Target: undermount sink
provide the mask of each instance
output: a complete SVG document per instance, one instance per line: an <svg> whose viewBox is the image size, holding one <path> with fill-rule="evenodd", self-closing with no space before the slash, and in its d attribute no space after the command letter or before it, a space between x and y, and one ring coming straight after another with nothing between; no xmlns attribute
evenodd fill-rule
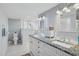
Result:
<svg viewBox="0 0 79 59"><path fill-rule="evenodd" d="M74 45L66 43L60 41L54 40L56 41L52 41L52 43L59 45L66 48L70 48Z"/></svg>
<svg viewBox="0 0 79 59"><path fill-rule="evenodd" d="M33 35L36 37L38 37L38 35Z"/></svg>

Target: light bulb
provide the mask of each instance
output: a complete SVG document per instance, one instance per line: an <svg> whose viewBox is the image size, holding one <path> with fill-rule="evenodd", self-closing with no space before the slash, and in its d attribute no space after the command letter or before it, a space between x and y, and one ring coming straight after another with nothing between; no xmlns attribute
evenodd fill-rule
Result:
<svg viewBox="0 0 79 59"><path fill-rule="evenodd" d="M79 4L74 4L73 8L78 9L79 9Z"/></svg>
<svg viewBox="0 0 79 59"><path fill-rule="evenodd" d="M66 12L70 12L72 10L68 9L67 8Z"/></svg>
<svg viewBox="0 0 79 59"><path fill-rule="evenodd" d="M38 20L42 20L41 16L39 19L38 17Z"/></svg>
<svg viewBox="0 0 79 59"><path fill-rule="evenodd" d="M60 12L58 9L56 13L59 14Z"/></svg>
<svg viewBox="0 0 79 59"><path fill-rule="evenodd" d="M57 12L56 13L60 15L62 14L62 11L57 10Z"/></svg>
<svg viewBox="0 0 79 59"><path fill-rule="evenodd" d="M44 17L43 15L42 19L46 19L45 15Z"/></svg>
<svg viewBox="0 0 79 59"><path fill-rule="evenodd" d="M65 11L69 8L65 7L64 6L63 11Z"/></svg>
<svg viewBox="0 0 79 59"><path fill-rule="evenodd" d="M63 9L64 12L70 12L71 10L69 8L65 7Z"/></svg>

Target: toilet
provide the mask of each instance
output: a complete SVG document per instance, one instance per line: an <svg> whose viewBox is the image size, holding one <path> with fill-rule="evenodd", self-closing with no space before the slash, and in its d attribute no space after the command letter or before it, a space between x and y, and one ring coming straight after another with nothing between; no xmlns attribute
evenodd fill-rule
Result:
<svg viewBox="0 0 79 59"><path fill-rule="evenodd" d="M15 45L17 45L18 38L18 34L15 32L13 35L14 46Z"/></svg>

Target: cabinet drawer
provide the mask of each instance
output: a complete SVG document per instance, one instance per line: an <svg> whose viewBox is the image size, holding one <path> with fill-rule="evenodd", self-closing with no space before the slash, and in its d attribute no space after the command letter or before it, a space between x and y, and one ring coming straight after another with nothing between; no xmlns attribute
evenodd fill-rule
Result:
<svg viewBox="0 0 79 59"><path fill-rule="evenodd" d="M56 53L52 51L46 49L42 49L41 51L40 49L40 55L47 56L56 56Z"/></svg>
<svg viewBox="0 0 79 59"><path fill-rule="evenodd" d="M40 49L44 50L43 51L43 53L47 53L47 55L54 56L69 56L69 54L65 53L65 52L58 49L47 44L42 42L40 42Z"/></svg>
<svg viewBox="0 0 79 59"><path fill-rule="evenodd" d="M40 50L44 52L41 52L45 54L45 55L52 56L56 56L56 49L51 47L51 46L45 43L41 42L39 43L41 43L40 46Z"/></svg>
<svg viewBox="0 0 79 59"><path fill-rule="evenodd" d="M39 44L38 46L38 40L37 40L33 38L32 37L30 44L30 48L32 53L36 56L40 55L38 53L39 50L38 48Z"/></svg>
<svg viewBox="0 0 79 59"><path fill-rule="evenodd" d="M56 49L57 53L57 55L62 56L69 56L71 55L67 53L58 49Z"/></svg>
<svg viewBox="0 0 79 59"><path fill-rule="evenodd" d="M31 51L36 57L38 55L38 51L39 51L37 46L33 45Z"/></svg>
<svg viewBox="0 0 79 59"><path fill-rule="evenodd" d="M40 50L38 51L40 51L39 55L42 56L49 56L48 52L46 50L42 49Z"/></svg>
<svg viewBox="0 0 79 59"><path fill-rule="evenodd" d="M40 41L33 38L31 38L31 42L32 40L31 44L30 49L31 47L31 52L36 56L68 56L70 55L56 48L45 43Z"/></svg>

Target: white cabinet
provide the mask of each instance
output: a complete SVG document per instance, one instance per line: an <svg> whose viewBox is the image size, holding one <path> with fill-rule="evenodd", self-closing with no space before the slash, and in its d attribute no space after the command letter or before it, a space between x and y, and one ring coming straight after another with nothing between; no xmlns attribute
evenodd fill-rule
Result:
<svg viewBox="0 0 79 59"><path fill-rule="evenodd" d="M30 44L31 42L30 46L31 52L36 56L69 56L69 54L65 53L65 52L58 49L45 43L41 41L31 37L31 41Z"/></svg>
<svg viewBox="0 0 79 59"><path fill-rule="evenodd" d="M34 56L35 54L37 57L38 53L38 40L37 40L33 38L31 38L30 43L30 49Z"/></svg>
<svg viewBox="0 0 79 59"><path fill-rule="evenodd" d="M40 47L40 55L43 56L41 55L46 56L52 56L50 55L55 56L56 54L55 55L56 50L54 49L51 50L51 46L50 46L47 44L40 41L40 45L39 43Z"/></svg>

